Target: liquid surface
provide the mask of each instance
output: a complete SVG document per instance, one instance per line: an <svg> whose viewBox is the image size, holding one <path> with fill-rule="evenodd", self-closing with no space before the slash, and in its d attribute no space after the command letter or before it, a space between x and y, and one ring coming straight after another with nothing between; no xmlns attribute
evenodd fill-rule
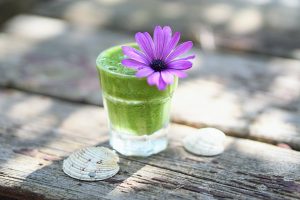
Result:
<svg viewBox="0 0 300 200"><path fill-rule="evenodd" d="M132 69L126 67L121 64L121 62L125 57L125 56L122 51L121 46L117 46L107 50L102 53L101 54L98 58L96 62L97 62L97 66L100 66L104 69L112 72L115 73L127 75L135 75L136 71ZM137 48L137 45L133 43L129 44L123 45L125 46L131 46L135 48Z"/></svg>

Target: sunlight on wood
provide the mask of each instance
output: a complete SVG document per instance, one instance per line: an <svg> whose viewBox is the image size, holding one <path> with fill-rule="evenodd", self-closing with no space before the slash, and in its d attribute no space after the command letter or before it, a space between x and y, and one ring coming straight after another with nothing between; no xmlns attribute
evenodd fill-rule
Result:
<svg viewBox="0 0 300 200"><path fill-rule="evenodd" d="M292 51L292 54L295 58L300 59L300 49L296 49Z"/></svg>
<svg viewBox="0 0 300 200"><path fill-rule="evenodd" d="M263 24L263 18L261 14L257 9L253 8L247 8L245 9L241 9L235 13L234 17L231 18L229 25L229 29L232 33L237 34L245 34L252 33L260 29Z"/></svg>
<svg viewBox="0 0 300 200"><path fill-rule="evenodd" d="M44 160L40 159L44 154L36 150L35 152L33 149L30 156L29 154L30 149L27 150L23 149L24 150L19 150L25 152L17 153L12 154L10 158L0 165L1 167L1 171L5 173L10 174L15 171L19 176L25 179L28 176L38 170L41 169L46 166L52 164L52 162L48 162ZM39 163L43 163L43 166L39 165ZM20 185L22 182L21 180ZM17 169L17 171L14 170Z"/></svg>
<svg viewBox="0 0 300 200"><path fill-rule="evenodd" d="M47 18L45 17L40 17L38 18L33 16L25 15L19 15L13 19L6 28L6 30L8 33L23 37L25 37L37 39L47 39L52 38L61 34L67 29L66 25L60 20Z"/></svg>
<svg viewBox="0 0 300 200"><path fill-rule="evenodd" d="M283 60L278 58L274 58L270 60L270 66L273 68L269 68L270 74L274 74L273 76L272 84L270 84L270 93L273 95L286 101L291 101L289 102L296 101L300 96L300 77L299 70L300 62L297 60L288 59L290 60ZM285 66L284 68L281 66Z"/></svg>
<svg viewBox="0 0 300 200"><path fill-rule="evenodd" d="M261 137L262 138L275 138L290 144L297 144L297 142L300 142L300 138L299 134L300 128L300 120L299 113L295 112L296 113L289 112L279 109L268 109L258 116L254 123L251 125L250 130L250 134L255 134Z"/></svg>
<svg viewBox="0 0 300 200"><path fill-rule="evenodd" d="M41 115L45 114L51 106L52 104L53 103L49 100L51 99L45 99L38 97L33 97L26 99L22 100L11 107L9 111L7 113L8 116L13 119L25 119L41 117ZM19 114L22 113L21 115Z"/></svg>
<svg viewBox="0 0 300 200"><path fill-rule="evenodd" d="M275 79L271 89L276 96L284 98L284 99L292 101L297 99L300 95L300 78L295 75L292 79L292 76L284 76L284 75Z"/></svg>
<svg viewBox="0 0 300 200"><path fill-rule="evenodd" d="M51 100L51 108L37 119L33 117L26 120L19 120L2 118L0 122L1 138L0 152L1 156L0 169L0 184L1 188L15 189L33 192L35 196L42 195L49 199L59 199L63 197L70 199L94 199L98 197L120 199L130 199L134 197L142 199L146 197L158 197L154 199L172 199L175 195L182 199L189 199L193 198L191 190L201 197L203 191L213 195L219 195L209 188L214 188L233 198L243 193L246 188L240 188L240 183L249 189L257 188L272 196L274 191L267 188L273 188L278 181L281 187L275 190L280 192L281 197L286 194L296 196L299 188L299 152L274 146L251 140L226 137L226 151L218 157L198 157L185 151L182 146L182 137L194 133L197 129L182 125L172 124L170 130L170 144L167 150L158 155L152 156L147 159L121 156L120 164L121 170L116 176L101 182L82 182L73 179L64 174L61 168L63 158L73 151L86 146L99 145L108 145L107 125L101 125L99 131L93 130L105 115L103 109L97 107L56 100L45 97L40 99L42 104L44 98ZM39 96L16 91L0 93L0 110L5 113L5 106L14 100L24 100ZM215 92L222 89L222 85L215 86ZM232 184L230 188L224 188L224 184ZM212 91L207 93L216 97ZM89 126L82 125L84 120ZM98 112L100 121L96 118ZM233 195L232 188L236 189ZM29 108L33 105L28 103Z"/></svg>
<svg viewBox="0 0 300 200"><path fill-rule="evenodd" d="M245 0L247 1L258 5L263 5L268 4L273 0Z"/></svg>
<svg viewBox="0 0 300 200"><path fill-rule="evenodd" d="M76 110L77 111L71 113L61 124L59 128L62 129L66 129L71 130L77 132L83 131L84 132L88 130L88 131L92 131L99 132L99 136L102 135L100 131L101 127L108 127L108 123L106 117L103 110L99 109L94 109L94 107L85 107L87 108L83 108ZM82 120L85 119L87 120Z"/></svg>
<svg viewBox="0 0 300 200"><path fill-rule="evenodd" d="M300 5L300 2L297 0L278 0L279 2L285 6L290 7L296 7Z"/></svg>
<svg viewBox="0 0 300 200"><path fill-rule="evenodd" d="M174 99L174 105L177 106L172 108L172 112L175 119L177 118L179 119L181 115L184 115L184 120L194 122L199 121L205 124L210 125L223 125L227 126L229 125L242 126L246 125L244 123L238 120L242 115L242 107L241 109L238 96L233 92L228 91L224 92L225 88L220 84L208 81L202 81L199 80L191 82L188 81L181 84L175 94ZM195 88L194 92L190 92L191 88ZM197 95L194 93L198 93Z"/></svg>
<svg viewBox="0 0 300 200"><path fill-rule="evenodd" d="M96 2L98 2L104 5L113 6L124 3L126 3L127 0L96 0Z"/></svg>
<svg viewBox="0 0 300 200"><path fill-rule="evenodd" d="M281 176L284 178L289 178L293 179L296 173L299 173L299 160L296 158L300 156L297 151L292 151L288 149L282 149L275 153L271 148L267 148L269 145L270 147L273 145L262 143L260 143L254 146L254 141L250 140L247 140L243 143L237 142L231 143L231 148L233 148L247 159L252 161L251 165L253 168L248 172L255 171L258 167L266 175L271 174ZM285 154L289 152L290 157L286 157ZM246 144L249 148L244 148ZM251 169L251 166L247 166L250 167Z"/></svg>
<svg viewBox="0 0 300 200"><path fill-rule="evenodd" d="M220 24L224 23L229 20L232 16L233 12L233 8L230 5L221 3L219 4L214 4L206 9L203 14L207 21L213 24Z"/></svg>
<svg viewBox="0 0 300 200"><path fill-rule="evenodd" d="M78 24L85 27L94 26L100 26L104 24L109 21L110 17L113 13L106 9L102 8L98 9L99 7L94 6L95 2L89 1L77 1L69 6L65 11L63 15L64 15L64 18L73 23Z"/></svg>
<svg viewBox="0 0 300 200"><path fill-rule="evenodd" d="M33 50L34 49L37 42L38 41L25 41L19 38L18 39L14 41L14 45L10 45L12 44L11 41L12 41L14 37L11 37L11 35L0 33L0 61L9 60L9 58L13 58L14 59L10 61L14 64L16 64L19 60L20 62L20 57L16 56L17 55L23 55ZM0 71L2 67L3 68L7 67L7 63L0 65ZM5 74L3 72L2 73L1 71L0 76Z"/></svg>
<svg viewBox="0 0 300 200"><path fill-rule="evenodd" d="M181 2L173 2L169 1L171 2L162 2L162 6L158 8L162 11L160 12L164 18L171 19L176 19L185 14L186 10L186 7L182 6Z"/></svg>
<svg viewBox="0 0 300 200"><path fill-rule="evenodd" d="M129 22L127 26L131 27L135 27L135 28L149 22L150 16L151 18L151 13L147 12L144 10L135 10L135 11L129 14L129 18L130 24Z"/></svg>
<svg viewBox="0 0 300 200"><path fill-rule="evenodd" d="M131 193L135 193L137 189L138 190L143 190L143 188L146 189L147 185L146 183L146 185L138 180L137 176L141 177L142 176L146 176L149 181L155 176L155 169L157 169L151 166L147 165L145 166L144 166L137 171L133 173L130 177L127 178L118 185L110 192L108 193L106 197L116 199L123 199L121 198L127 196ZM153 173L149 173L150 170ZM144 182L147 183L147 181Z"/></svg>
<svg viewBox="0 0 300 200"><path fill-rule="evenodd" d="M205 51L210 50L208 51L214 50L216 49L215 38L213 32L210 28L205 27L201 27L199 33L199 41L203 50Z"/></svg>

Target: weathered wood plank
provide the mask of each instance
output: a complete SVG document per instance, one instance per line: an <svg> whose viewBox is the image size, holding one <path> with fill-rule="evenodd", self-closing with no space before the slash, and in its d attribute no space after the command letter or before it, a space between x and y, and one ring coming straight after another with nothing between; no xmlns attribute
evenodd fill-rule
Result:
<svg viewBox="0 0 300 200"><path fill-rule="evenodd" d="M92 0L88 1L82 0L77 1L67 0L53 1L43 2L37 6L33 13L55 17L62 18L76 24L110 28L110 29L135 32L140 31L150 31L157 23L170 25L179 31L183 32L185 36L196 41L200 39L203 47L209 48L213 45L223 48L227 48L239 50L253 51L268 54L300 58L300 39L298 36L300 32L300 27L299 22L300 16L299 12L300 4L295 1L251 1L235 0L229 2L225 0L209 1L205 0L173 1L139 1L135 0L117 1Z"/></svg>
<svg viewBox="0 0 300 200"><path fill-rule="evenodd" d="M62 159L73 151L84 146L97 145L108 146L107 139L108 130L105 123L105 114L102 108L84 105L68 103L35 95L30 95L10 90L0 91L0 162L0 194L21 199L39 199L43 198L56 199L87 199L204 199L224 198L245 199L297 199L300 194L300 153L295 151L249 140L228 137L226 143L226 150L222 155L215 157L198 157L187 152L183 149L181 141L184 136L193 133L195 129L180 125L172 124L170 132L170 144L168 149L164 152L149 158L121 157L121 170L117 175L110 179L98 182L81 182L68 177L61 171ZM14 195L14 189L19 191Z"/></svg>
<svg viewBox="0 0 300 200"><path fill-rule="evenodd" d="M269 57L249 57L227 55L214 53L215 54L200 54L200 63L196 65L189 78L182 81L175 94L172 112L172 118L174 122L186 124L197 127L214 126L219 128L231 135L274 143L286 143L290 145L295 149L300 150L300 145L299 141L300 137L299 127L300 111L300 62L294 60L280 59ZM264 130L264 126L256 126L256 121L261 118L261 114L269 110L277 110L279 109L283 111L287 117L279 117L276 123L284 124L288 130L284 130L283 125L279 130L273 129L272 132ZM273 126L273 122L266 122L269 126Z"/></svg>
<svg viewBox="0 0 300 200"><path fill-rule="evenodd" d="M255 137L263 141L275 142L279 140L289 144L293 147L298 147L300 142L300 136L299 138L300 128L300 110L288 111L281 109L271 108L267 109L257 116L253 122L250 127L250 135Z"/></svg>
<svg viewBox="0 0 300 200"><path fill-rule="evenodd" d="M87 101L97 104L101 103L101 93L99 93L99 86L98 75L96 74L95 59L101 51L111 46L124 43L130 41L126 35L119 34L106 31L94 31L79 29L74 29L70 26L62 21L48 18L27 16L20 16L15 18L12 22L8 24L6 30L10 35L1 35L0 49L1 53L0 60L0 83L5 82L23 89L30 90L39 93L45 93L54 96L72 100ZM37 29L37 31L32 31L32 29ZM12 41L14 45L10 45Z"/></svg>
<svg viewBox="0 0 300 200"><path fill-rule="evenodd" d="M189 71L189 78L181 81L174 97L172 116L173 121L198 127L213 126L221 129L231 135L267 141L273 143L286 143L296 149L300 150L299 138L300 134L297 128L291 128L289 132L281 132L272 136L259 128L251 129L252 124L261 113L269 109L282 109L288 113L294 113L294 119L299 118L300 100L300 61L282 58L232 54L219 52L205 53L195 48L194 52L197 56L193 69ZM29 16L20 16L9 23L6 28L7 34L3 34L0 38L0 84L6 86L12 86L23 90L36 92L69 100L94 104L101 104L101 94L94 62L97 55L100 51L112 45L131 41L133 37L105 31L82 30L71 26L59 20ZM286 120L285 123L292 127L298 127L296 120ZM29 30L43 23L43 28L36 33Z"/></svg>

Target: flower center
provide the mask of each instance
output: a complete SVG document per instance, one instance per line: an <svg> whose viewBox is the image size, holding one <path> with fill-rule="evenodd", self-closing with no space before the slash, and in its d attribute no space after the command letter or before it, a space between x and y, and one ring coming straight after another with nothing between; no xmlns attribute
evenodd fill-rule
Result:
<svg viewBox="0 0 300 200"><path fill-rule="evenodd" d="M159 71L159 72L164 70L167 69L167 66L164 61L157 59L158 60L153 60L151 64L150 65L151 68L155 71Z"/></svg>

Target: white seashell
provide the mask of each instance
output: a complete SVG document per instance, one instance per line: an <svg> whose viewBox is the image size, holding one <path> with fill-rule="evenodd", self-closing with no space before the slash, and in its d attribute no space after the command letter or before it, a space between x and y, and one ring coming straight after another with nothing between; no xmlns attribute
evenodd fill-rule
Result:
<svg viewBox="0 0 300 200"><path fill-rule="evenodd" d="M220 154L224 151L224 148L225 134L221 131L217 129L213 128L202 128L197 131L197 133L192 134L185 137L183 141L183 144L186 150L197 155L210 156L212 156Z"/></svg>
<svg viewBox="0 0 300 200"><path fill-rule="evenodd" d="M64 160L63 165L63 171L68 175L76 179L88 181L104 180L113 176L119 171L118 163L119 159L118 155L113 151L107 148L103 147L88 147L79 150L71 154L68 158Z"/></svg>

